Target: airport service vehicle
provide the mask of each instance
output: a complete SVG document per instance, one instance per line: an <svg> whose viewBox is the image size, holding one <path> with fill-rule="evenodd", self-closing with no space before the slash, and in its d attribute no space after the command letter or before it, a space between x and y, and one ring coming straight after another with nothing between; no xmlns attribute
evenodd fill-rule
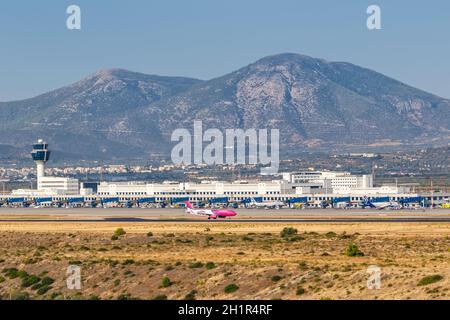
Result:
<svg viewBox="0 0 450 320"><path fill-rule="evenodd" d="M253 207L260 208L264 208L268 209L271 208L278 209L283 206L284 206L284 203L279 201L267 202L257 202L254 198L250 198L251 201L250 204Z"/></svg>
<svg viewBox="0 0 450 320"><path fill-rule="evenodd" d="M193 215L200 216L208 217L208 219L214 219L232 217L237 215L236 211L225 209L195 209L189 201L185 201L186 209L186 213Z"/></svg>

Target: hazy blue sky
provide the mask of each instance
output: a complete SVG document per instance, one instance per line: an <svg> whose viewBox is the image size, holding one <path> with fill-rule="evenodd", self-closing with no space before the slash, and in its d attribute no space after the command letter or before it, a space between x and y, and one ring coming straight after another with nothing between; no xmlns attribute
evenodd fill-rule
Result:
<svg viewBox="0 0 450 320"><path fill-rule="evenodd" d="M146 73L165 75L178 75L209 79L235 70L267 55L286 52L300 53L331 60L346 61L370 68L430 92L450 99L450 0L421 1L405 0L368 1L364 0L271 0L97 0L49 0L37 1L13 0L0 2L0 101L27 98L76 81L102 68L119 67ZM369 31L366 27L366 10L369 4L381 5L383 31ZM78 4L82 10L82 31L69 31L66 27L66 7L71 4Z"/></svg>

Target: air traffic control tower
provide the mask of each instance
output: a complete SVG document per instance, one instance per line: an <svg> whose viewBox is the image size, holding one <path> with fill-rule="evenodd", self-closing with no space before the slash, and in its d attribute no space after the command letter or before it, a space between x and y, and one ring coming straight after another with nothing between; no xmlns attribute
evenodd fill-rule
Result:
<svg viewBox="0 0 450 320"><path fill-rule="evenodd" d="M37 179L38 185L41 178L43 178L45 174L45 164L49 159L50 155L50 151L48 149L48 144L46 143L41 139L39 139L37 143L33 145L33 150L31 153L33 160L36 164L37 170Z"/></svg>

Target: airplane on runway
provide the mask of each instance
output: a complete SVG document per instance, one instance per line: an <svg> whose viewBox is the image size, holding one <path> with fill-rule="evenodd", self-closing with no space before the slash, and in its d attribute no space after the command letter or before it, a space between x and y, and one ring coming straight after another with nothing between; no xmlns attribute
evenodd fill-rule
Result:
<svg viewBox="0 0 450 320"><path fill-rule="evenodd" d="M195 209L189 201L185 201L186 209L186 213L193 215L200 216L204 216L209 218L207 219L214 219L232 217L237 215L236 211L225 209L211 209L213 210L205 209Z"/></svg>
<svg viewBox="0 0 450 320"><path fill-rule="evenodd" d="M267 209L271 208L278 209L286 204L280 201L266 202L257 202L253 197L249 199L251 200L250 205L257 208L267 208Z"/></svg>
<svg viewBox="0 0 450 320"><path fill-rule="evenodd" d="M359 204L363 209L368 208L373 208L378 210L391 209L395 210L397 209L401 209L402 207L401 205L396 202L388 201L390 202L375 203L371 202L366 196L360 204Z"/></svg>

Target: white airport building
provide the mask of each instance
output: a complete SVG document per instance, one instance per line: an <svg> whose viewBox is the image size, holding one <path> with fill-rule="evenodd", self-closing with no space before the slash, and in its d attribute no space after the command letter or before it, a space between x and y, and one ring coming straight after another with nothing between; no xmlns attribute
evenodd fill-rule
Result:
<svg viewBox="0 0 450 320"><path fill-rule="evenodd" d="M49 160L50 154L47 143L40 139L37 144L33 145L32 157L37 167L37 189L15 190L10 195L0 195L0 201L7 202L26 202L44 200L64 202L87 202L92 201L103 202L108 201L123 202L138 201L161 202L181 202L187 199L194 202L244 202L252 198L256 198L260 201L268 201L301 202L316 205L324 201L335 203L344 202L356 203L367 197L389 199L393 201L421 197L417 194L412 194L408 188L399 186L388 186L374 187L372 175L354 175L349 172L323 171L308 170L304 171L283 173L281 179L270 181L237 181L233 182L215 181L204 181L200 183L180 182L153 183L147 182L120 182L80 183L77 179L62 177L45 176L45 163ZM448 201L448 195L430 196L431 201Z"/></svg>

